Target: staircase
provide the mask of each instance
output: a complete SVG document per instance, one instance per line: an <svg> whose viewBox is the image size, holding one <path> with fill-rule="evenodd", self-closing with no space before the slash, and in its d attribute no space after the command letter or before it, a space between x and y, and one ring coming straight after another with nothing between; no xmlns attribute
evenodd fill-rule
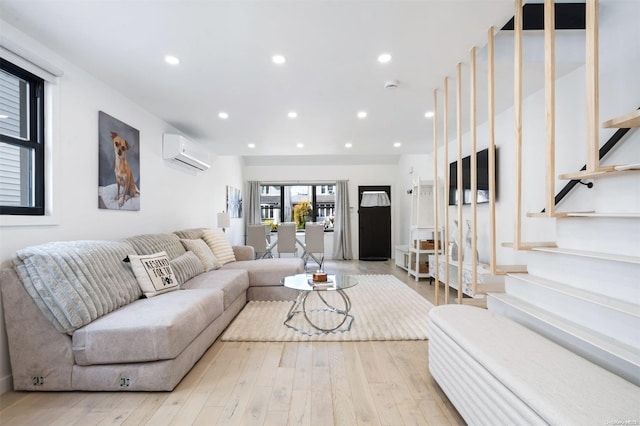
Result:
<svg viewBox="0 0 640 426"><path fill-rule="evenodd" d="M615 174L597 180L592 197L596 212L561 214L554 218L542 220L556 220L557 248L544 247L534 248L528 252L527 274L510 274L506 276L504 293L489 293L487 300L488 309L512 319L640 387L640 215L635 211L610 211L622 204L628 210L636 209L640 202L640 177L639 173ZM623 194L624 202L608 200L612 187L619 188L618 195Z"/></svg>

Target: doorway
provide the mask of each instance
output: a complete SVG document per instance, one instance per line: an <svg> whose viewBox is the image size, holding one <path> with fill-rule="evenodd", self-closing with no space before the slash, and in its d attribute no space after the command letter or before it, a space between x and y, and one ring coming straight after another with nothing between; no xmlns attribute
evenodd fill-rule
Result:
<svg viewBox="0 0 640 426"><path fill-rule="evenodd" d="M358 186L358 196L359 260L377 261L388 260L391 256L391 206L360 207L362 200L362 195L364 191L385 191L391 200L390 186Z"/></svg>

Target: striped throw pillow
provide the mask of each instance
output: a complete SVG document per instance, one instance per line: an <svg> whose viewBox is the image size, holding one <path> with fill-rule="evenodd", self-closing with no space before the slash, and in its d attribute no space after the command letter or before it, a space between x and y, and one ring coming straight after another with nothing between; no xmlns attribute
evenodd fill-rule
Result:
<svg viewBox="0 0 640 426"><path fill-rule="evenodd" d="M221 265L236 261L235 255L233 251L232 247L226 238L224 232L218 229L208 229L203 232L202 239L207 243L216 258Z"/></svg>

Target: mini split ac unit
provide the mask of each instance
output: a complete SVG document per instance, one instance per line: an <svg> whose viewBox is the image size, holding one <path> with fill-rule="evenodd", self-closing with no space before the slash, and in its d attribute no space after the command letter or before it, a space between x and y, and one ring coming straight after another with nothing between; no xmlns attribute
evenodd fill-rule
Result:
<svg viewBox="0 0 640 426"><path fill-rule="evenodd" d="M172 160L193 168L204 171L210 168L210 158L209 154L195 151L193 147L193 143L181 135L169 134L163 134L163 159Z"/></svg>

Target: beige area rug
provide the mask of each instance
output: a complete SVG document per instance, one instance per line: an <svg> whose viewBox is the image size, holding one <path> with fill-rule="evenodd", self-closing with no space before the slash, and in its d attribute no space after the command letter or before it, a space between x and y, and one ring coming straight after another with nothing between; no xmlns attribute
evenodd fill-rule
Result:
<svg viewBox="0 0 640 426"><path fill-rule="evenodd" d="M357 286L344 290L352 302L351 313L355 318L349 331L309 336L291 329L283 324L293 303L289 301L250 301L239 314L224 333L222 337L223 341L354 341L381 340L427 340L428 311L434 306L413 290L391 275L353 275L359 281ZM322 328L333 328L340 323L341 317L334 313L322 311L309 314L311 319ZM342 301L336 291L326 291L321 293L332 306L342 307ZM310 331L315 331L306 321L302 313L294 315L292 325ZM307 308L321 307L322 303L316 294L310 294L307 300Z"/></svg>

